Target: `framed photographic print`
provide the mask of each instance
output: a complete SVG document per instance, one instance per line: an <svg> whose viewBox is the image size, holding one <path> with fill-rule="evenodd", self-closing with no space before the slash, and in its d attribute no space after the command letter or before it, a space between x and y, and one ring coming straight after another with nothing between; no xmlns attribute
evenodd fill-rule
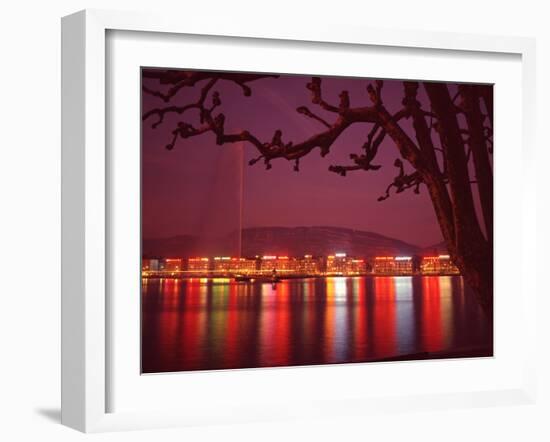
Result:
<svg viewBox="0 0 550 442"><path fill-rule="evenodd" d="M524 272L534 243L532 197L508 178L517 173L518 155L527 171L531 160L530 117L533 111L533 41L526 39L337 28L328 36L313 29L283 30L197 21L182 26L169 18L88 10L63 19L63 423L83 431L90 431L366 413L379 409L394 410L530 402L535 387L531 349L535 290Z"/></svg>
<svg viewBox="0 0 550 442"><path fill-rule="evenodd" d="M493 85L275 74L142 68L142 282L141 373L458 357L493 356L492 328L493 128ZM384 202L392 198L397 200L392 206Z"/></svg>

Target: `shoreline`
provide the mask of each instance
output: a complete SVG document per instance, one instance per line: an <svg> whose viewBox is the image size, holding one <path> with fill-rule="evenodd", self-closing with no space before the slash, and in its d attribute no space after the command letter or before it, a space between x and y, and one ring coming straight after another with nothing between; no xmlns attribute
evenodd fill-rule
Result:
<svg viewBox="0 0 550 442"><path fill-rule="evenodd" d="M454 273L412 274L378 273L377 274L369 273L367 274L340 274L318 275L277 275L277 281L297 279L312 279L335 278L378 277L434 277L455 276L459 277L463 275ZM208 281L217 282L213 280L225 279L243 283L266 282L272 282L272 276L266 275L251 276L249 281L235 281L236 275L202 275L198 274L192 275L177 275L173 274L161 275L145 275L141 274L141 279L170 279L185 280L204 279ZM250 275L237 275L240 276L248 276Z"/></svg>
<svg viewBox="0 0 550 442"><path fill-rule="evenodd" d="M494 357L494 351L492 346L476 346L474 347L465 347L453 349L430 352L427 351L423 352L403 354L381 358L376 358L361 360L353 360L334 362L329 362L311 361L303 363L284 365L286 364L243 366L226 366L195 368L167 368L161 371L144 369L143 374L148 375L166 373L203 371L252 370L275 368L310 367L328 366L335 365L348 365L395 362L432 361L455 359L482 358L489 358Z"/></svg>

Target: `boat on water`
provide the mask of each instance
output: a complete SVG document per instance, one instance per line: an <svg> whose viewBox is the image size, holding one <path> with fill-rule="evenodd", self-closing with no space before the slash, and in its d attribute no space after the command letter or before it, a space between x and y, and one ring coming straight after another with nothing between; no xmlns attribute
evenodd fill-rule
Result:
<svg viewBox="0 0 550 442"><path fill-rule="evenodd" d="M277 276L259 276L253 277L246 275L234 275L234 280L237 282L250 282L254 281L255 282L268 283L275 284L279 282L280 282L280 278Z"/></svg>
<svg viewBox="0 0 550 442"><path fill-rule="evenodd" d="M235 275L234 278L236 282L248 282L252 281L252 278L250 276L244 275Z"/></svg>

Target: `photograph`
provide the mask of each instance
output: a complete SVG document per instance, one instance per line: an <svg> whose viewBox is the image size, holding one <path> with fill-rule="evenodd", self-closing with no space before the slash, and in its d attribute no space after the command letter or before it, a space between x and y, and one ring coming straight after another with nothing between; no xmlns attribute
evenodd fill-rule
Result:
<svg viewBox="0 0 550 442"><path fill-rule="evenodd" d="M382 2L287 0L260 2L245 0L194 2L116 0L54 1L23 0L5 3L2 16L2 167L0 177L2 193L2 353L0 442L149 442L158 435L162 442L329 442L368 439L384 442L550 441L550 334L547 255L550 248L549 145L546 126L550 116L550 25L545 1L499 2L425 0Z"/></svg>
<svg viewBox="0 0 550 442"><path fill-rule="evenodd" d="M278 73L214 71L167 67L141 67L141 293L134 294L141 299L141 374L212 370L493 357L493 84L437 82L418 79L389 79Z"/></svg>

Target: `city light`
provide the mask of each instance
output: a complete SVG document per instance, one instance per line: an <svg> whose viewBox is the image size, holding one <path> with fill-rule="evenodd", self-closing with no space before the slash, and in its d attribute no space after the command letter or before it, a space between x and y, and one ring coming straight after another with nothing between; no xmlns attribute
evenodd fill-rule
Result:
<svg viewBox="0 0 550 442"><path fill-rule="evenodd" d="M415 261L412 256L348 256L343 252L338 252L332 255L324 256L314 256L310 254L296 256L258 255L251 257L220 256L210 257L142 259L142 276L146 278L156 278L170 276L177 278L203 277L210 278L241 278L245 277L255 281L273 277L284 278L373 275L399 276L416 275L459 275L460 271L448 254L420 257Z"/></svg>
<svg viewBox="0 0 550 442"><path fill-rule="evenodd" d="M449 255L445 255L444 254L437 256L432 256L424 257L421 262L420 266L420 270L421 274L428 275L456 275L461 274L459 270L451 260Z"/></svg>

